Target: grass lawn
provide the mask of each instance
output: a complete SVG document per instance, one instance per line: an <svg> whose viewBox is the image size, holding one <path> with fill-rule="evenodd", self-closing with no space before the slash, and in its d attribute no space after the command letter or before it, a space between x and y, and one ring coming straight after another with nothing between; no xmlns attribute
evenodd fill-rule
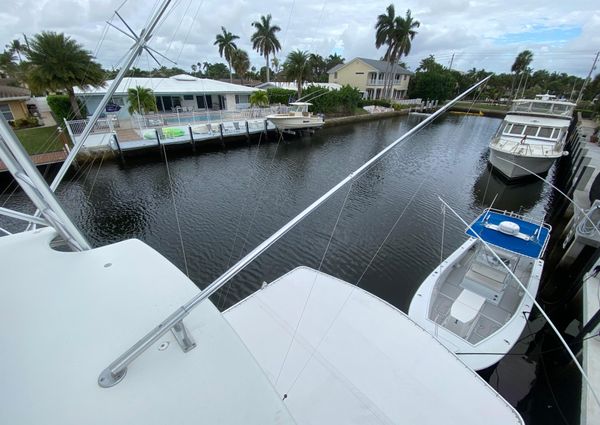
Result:
<svg viewBox="0 0 600 425"><path fill-rule="evenodd" d="M476 103L472 104L471 102L465 101L461 101L456 103L456 106L461 107L465 107L473 109L477 109L503 111L507 111L508 109L508 105L496 105L485 103Z"/></svg>
<svg viewBox="0 0 600 425"><path fill-rule="evenodd" d="M48 152L58 151L63 149L64 140L67 140L67 135L60 137L56 126L50 127L40 127L27 129L15 130L17 137L30 155Z"/></svg>

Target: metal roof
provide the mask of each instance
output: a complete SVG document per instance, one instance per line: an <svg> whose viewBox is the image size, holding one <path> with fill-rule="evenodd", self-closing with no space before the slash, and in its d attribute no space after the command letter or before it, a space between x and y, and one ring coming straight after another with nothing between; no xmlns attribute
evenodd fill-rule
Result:
<svg viewBox="0 0 600 425"><path fill-rule="evenodd" d="M259 84L255 87L263 89L274 88L279 88L297 91L297 84L294 82L267 82ZM302 84L302 88L306 88L310 86L314 86L334 90L338 90L342 88L341 84L333 83L311 82L306 82Z"/></svg>
<svg viewBox="0 0 600 425"><path fill-rule="evenodd" d="M29 90L21 87L17 87L0 85L0 100L7 100L26 99L30 98L31 94Z"/></svg>
<svg viewBox="0 0 600 425"><path fill-rule="evenodd" d="M209 93L222 94L226 93L243 94L249 94L258 90L254 88L215 80L199 78L184 74L178 75L166 78L155 78L127 77L122 80L115 93L117 95L126 95L129 89L138 86L150 89L156 94L176 94ZM102 95L106 92L106 88L111 84L113 80L108 80L103 87L98 88L88 87L84 90L77 87L73 88L76 94L93 94Z"/></svg>
<svg viewBox="0 0 600 425"><path fill-rule="evenodd" d="M359 60L365 63L376 70L380 72L390 72L389 65L387 61L376 60L358 57L344 64L337 65L329 70L328 73L331 73L337 71L341 68L357 60ZM404 75L414 75L414 73L398 65L396 65L395 69L394 67L395 72Z"/></svg>

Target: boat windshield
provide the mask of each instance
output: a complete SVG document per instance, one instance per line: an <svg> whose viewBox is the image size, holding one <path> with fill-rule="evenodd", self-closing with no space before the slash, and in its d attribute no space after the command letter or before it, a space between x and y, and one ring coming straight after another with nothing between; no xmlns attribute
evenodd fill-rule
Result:
<svg viewBox="0 0 600 425"><path fill-rule="evenodd" d="M289 111L292 112L308 112L308 105L292 105L289 107Z"/></svg>
<svg viewBox="0 0 600 425"><path fill-rule="evenodd" d="M559 102L539 101L525 100L527 101L515 101L511 109L511 112L521 112L538 113L559 116L570 117L572 114L574 109L574 105Z"/></svg>

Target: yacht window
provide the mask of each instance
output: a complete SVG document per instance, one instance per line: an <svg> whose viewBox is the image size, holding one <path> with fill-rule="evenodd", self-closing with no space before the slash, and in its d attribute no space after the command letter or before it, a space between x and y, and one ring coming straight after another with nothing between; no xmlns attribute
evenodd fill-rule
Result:
<svg viewBox="0 0 600 425"><path fill-rule="evenodd" d="M515 134L519 135L522 134L525 126L523 125L517 124L513 124L513 125L510 131L510 134Z"/></svg>
<svg viewBox="0 0 600 425"><path fill-rule="evenodd" d="M509 133L511 128L512 124L508 123L504 123L501 129L500 133Z"/></svg>
<svg viewBox="0 0 600 425"><path fill-rule="evenodd" d="M567 105L561 105L555 104L553 108L553 112L558 113L562 113L566 112L567 108Z"/></svg>
<svg viewBox="0 0 600 425"><path fill-rule="evenodd" d="M553 139L558 139L560 131L560 130L555 128L553 131L552 138Z"/></svg>
<svg viewBox="0 0 600 425"><path fill-rule="evenodd" d="M553 128L549 127L541 127L539 132L538 137L545 138L549 138L551 137Z"/></svg>
<svg viewBox="0 0 600 425"><path fill-rule="evenodd" d="M534 136L536 135L539 128L540 127L534 126L527 126L525 130L525 135L530 136Z"/></svg>

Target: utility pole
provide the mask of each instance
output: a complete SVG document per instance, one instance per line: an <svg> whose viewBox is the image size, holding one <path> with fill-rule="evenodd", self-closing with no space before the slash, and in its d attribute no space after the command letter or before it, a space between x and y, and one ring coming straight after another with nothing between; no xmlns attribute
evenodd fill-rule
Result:
<svg viewBox="0 0 600 425"><path fill-rule="evenodd" d="M585 81L580 90L579 94L575 103L578 103L582 98L584 92L588 84L591 79L591 76L596 67L596 64L600 55L600 51L598 52L597 52L592 66Z"/></svg>
<svg viewBox="0 0 600 425"><path fill-rule="evenodd" d="M449 66L449 70L452 70L454 55L455 57L455 53L453 51Z"/></svg>

